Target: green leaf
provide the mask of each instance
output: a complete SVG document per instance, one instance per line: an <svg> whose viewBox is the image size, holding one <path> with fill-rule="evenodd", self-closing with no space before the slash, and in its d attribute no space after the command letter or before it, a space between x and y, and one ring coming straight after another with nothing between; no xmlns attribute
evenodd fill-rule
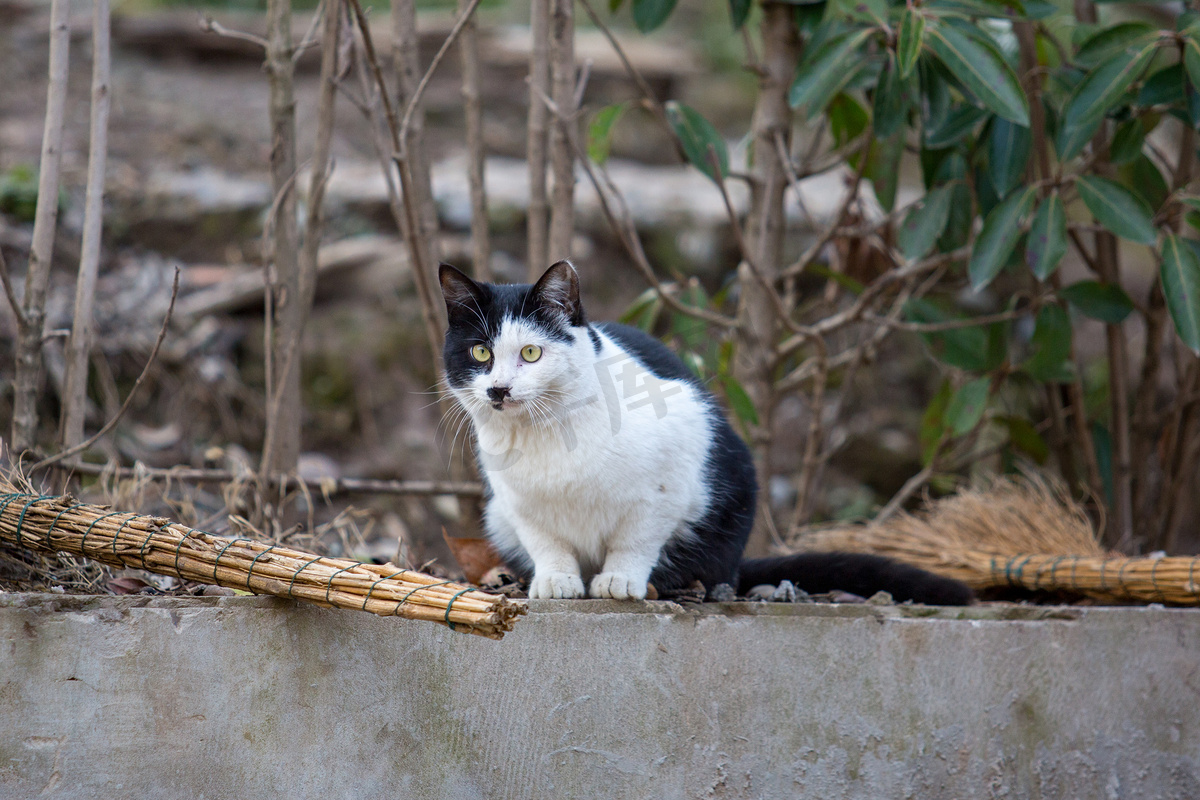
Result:
<svg viewBox="0 0 1200 800"><path fill-rule="evenodd" d="M1143 82L1136 99L1136 105L1145 108L1156 106L1176 106L1184 104L1186 100L1186 82L1183 64L1175 63L1154 72Z"/></svg>
<svg viewBox="0 0 1200 800"><path fill-rule="evenodd" d="M927 406L923 414L918 434L918 439L921 451L923 465L927 467L932 460L945 428L946 411L953 393L952 386L948 380L943 380L939 389Z"/></svg>
<svg viewBox="0 0 1200 800"><path fill-rule="evenodd" d="M1140 21L1129 21L1110 26L1102 27L1081 43L1073 62L1084 69L1093 69L1130 48L1137 50L1155 42L1158 37L1158 30L1148 23Z"/></svg>
<svg viewBox="0 0 1200 800"><path fill-rule="evenodd" d="M1158 235L1153 222L1153 213L1144 200L1123 186L1105 178L1081 175L1076 178L1076 187L1085 204L1099 223L1115 235L1143 244L1154 245Z"/></svg>
<svg viewBox="0 0 1200 800"><path fill-rule="evenodd" d="M950 147L970 135L978 125L987 116L987 112L972 105L962 104L952 109L936 127L930 126L926 128L924 143L926 148L935 150Z"/></svg>
<svg viewBox="0 0 1200 800"><path fill-rule="evenodd" d="M646 290L636 298L619 318L621 322L637 327L649 333L653 328L662 309L662 300L657 290L651 288Z"/></svg>
<svg viewBox="0 0 1200 800"><path fill-rule="evenodd" d="M1049 449L1048 445L1032 424L1024 418L1012 416L1002 416L994 418L1008 430L1010 444L1015 448L1027 454L1038 464L1044 464L1049 456Z"/></svg>
<svg viewBox="0 0 1200 800"><path fill-rule="evenodd" d="M640 32L649 33L662 25L671 14L678 0L632 0L632 13L635 24Z"/></svg>
<svg viewBox="0 0 1200 800"><path fill-rule="evenodd" d="M1056 192L1049 196L1042 202L1032 223L1027 239L1026 260L1035 276L1040 280L1045 281L1054 273L1068 249L1068 240L1065 211L1061 200Z"/></svg>
<svg viewBox="0 0 1200 800"><path fill-rule="evenodd" d="M1146 129L1140 117L1133 117L1121 123L1115 131L1109 150L1109 158L1111 163L1118 165L1128 163L1141 154L1146 134Z"/></svg>
<svg viewBox="0 0 1200 800"><path fill-rule="evenodd" d="M904 152L905 137L902 132L885 139L877 139L872 142L867 158L867 164L863 174L865 178L871 180L876 198L884 210L890 213L894 206L899 180L899 164Z"/></svg>
<svg viewBox="0 0 1200 800"><path fill-rule="evenodd" d="M855 295L861 294L865 289L864 284L842 272L835 271L822 264L815 263L806 267L805 274L811 274L831 281Z"/></svg>
<svg viewBox="0 0 1200 800"><path fill-rule="evenodd" d="M752 6L751 0L729 0L732 25L735 30L740 30L748 17Z"/></svg>
<svg viewBox="0 0 1200 800"><path fill-rule="evenodd" d="M988 109L999 116L1021 125L1029 125L1029 109L1025 95L1014 72L999 55L950 25L940 25L927 29L926 44L943 65Z"/></svg>
<svg viewBox="0 0 1200 800"><path fill-rule="evenodd" d="M949 218L944 232L938 241L937 248L939 252L950 252L966 244L969 239L975 216L970 189L963 183L956 183L952 189L951 208Z"/></svg>
<svg viewBox="0 0 1200 800"><path fill-rule="evenodd" d="M670 123L679 140L690 163L716 182L718 177L714 170L709 154L710 147L716 152L721 178L728 174L728 154L725 141L711 124L701 115L689 106L669 100L664 106Z"/></svg>
<svg viewBox="0 0 1200 800"><path fill-rule="evenodd" d="M1036 380L1055 383L1064 383L1074 380L1074 369L1070 357L1072 330L1070 320L1065 310L1055 304L1049 304L1040 308L1031 342L1035 350L1031 357L1021 365L1022 369Z"/></svg>
<svg viewBox="0 0 1200 800"><path fill-rule="evenodd" d="M993 185L998 195L1002 199L1013 189L1022 183L1031 148L1032 135L1028 127L1020 126L1003 119L998 119L993 122L988 144L989 170Z"/></svg>
<svg viewBox="0 0 1200 800"><path fill-rule="evenodd" d="M888 15L888 0L831 0L828 4L831 13L850 20L875 25L881 25L885 23Z"/></svg>
<svg viewBox="0 0 1200 800"><path fill-rule="evenodd" d="M1068 100L1064 110L1057 143L1060 159L1064 160L1074 157L1091 137L1103 118L1125 93L1149 63L1156 51L1156 45L1152 43L1140 48L1129 47L1088 73L1075 89Z"/></svg>
<svg viewBox="0 0 1200 800"><path fill-rule="evenodd" d="M875 89L873 103L874 133L876 137L887 138L897 132L906 122L911 99L909 95L907 82L900 80L895 59L889 52L885 65Z"/></svg>
<svg viewBox="0 0 1200 800"><path fill-rule="evenodd" d="M616 122L628 107L628 103L619 103L604 107L594 114L588 127L587 134L587 153L590 160L602 165L606 162L610 154L612 130Z"/></svg>
<svg viewBox="0 0 1200 800"><path fill-rule="evenodd" d="M1167 200L1170 190L1162 174L1154 163L1148 156L1140 153L1118 170L1118 176L1122 184L1129 187L1146 202L1153 213L1157 212Z"/></svg>
<svg viewBox="0 0 1200 800"><path fill-rule="evenodd" d="M759 418L752 400L742 385L729 373L721 375L721 380L729 405L739 419L748 426L754 426L759 424Z"/></svg>
<svg viewBox="0 0 1200 800"><path fill-rule="evenodd" d="M840 147L852 141L864 132L870 121L870 115L854 98L845 93L838 93L829 104L827 110L827 115L836 147Z"/></svg>
<svg viewBox="0 0 1200 800"><path fill-rule="evenodd" d="M985 376L966 383L955 392L946 409L945 416L945 424L953 436L961 436L971 431L981 419L988 399L991 379Z"/></svg>
<svg viewBox="0 0 1200 800"><path fill-rule="evenodd" d="M1065 299L1086 316L1112 324L1120 324L1134 309L1134 303L1119 285L1104 283L1093 281L1081 281L1058 290L1059 296Z"/></svg>
<svg viewBox="0 0 1200 800"><path fill-rule="evenodd" d="M1169 235L1164 242L1160 276L1169 311L1181 340L1194 352L1200 355L1200 259L1190 244L1176 235Z"/></svg>
<svg viewBox="0 0 1200 800"><path fill-rule="evenodd" d="M968 269L972 287L977 292L989 285L1010 257L1020 237L1022 219L1028 214L1036 195L1031 187L1012 194L989 214L975 243Z"/></svg>
<svg viewBox="0 0 1200 800"><path fill-rule="evenodd" d="M1188 77L1193 87L1200 89L1200 42L1193 36L1186 36L1184 39L1184 62Z"/></svg>
<svg viewBox="0 0 1200 800"><path fill-rule="evenodd" d="M856 51L872 33L870 29L847 32L834 37L826 42L805 58L798 68L796 77L789 91L789 102L792 107L803 109L805 119L810 119L820 113L834 96L852 79L862 63Z"/></svg>
<svg viewBox="0 0 1200 800"><path fill-rule="evenodd" d="M919 205L909 211L898 232L897 243L902 254L911 261L920 258L931 250L944 230L949 218L951 202L953 195L953 186L942 186L927 193Z"/></svg>
<svg viewBox="0 0 1200 800"><path fill-rule="evenodd" d="M897 39L897 59L900 77L906 79L911 76L915 68L921 51L925 25L924 17L915 7L908 6L903 15Z"/></svg>
<svg viewBox="0 0 1200 800"><path fill-rule="evenodd" d="M927 342L936 357L948 364L957 368L977 372L990 371L1002 364L1007 354L1008 325L1000 323L956 328L934 333L922 333L921 337ZM959 315L948 314L928 300L921 299L907 303L904 308L904 318L916 322L939 322L967 319Z"/></svg>

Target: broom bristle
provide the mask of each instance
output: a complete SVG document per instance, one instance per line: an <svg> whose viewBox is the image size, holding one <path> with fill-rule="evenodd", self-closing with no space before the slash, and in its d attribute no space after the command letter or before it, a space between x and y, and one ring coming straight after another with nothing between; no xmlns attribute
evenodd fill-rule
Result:
<svg viewBox="0 0 1200 800"><path fill-rule="evenodd" d="M991 585L991 581L966 563L965 553L984 554L1006 558L1029 553L1104 557L1104 552L1083 509L1069 497L1064 489L1045 478L998 478L982 489L969 489L933 503L919 514L901 512L884 522L816 528L803 533L792 545L801 550L837 550L883 554L964 581L976 587Z"/></svg>

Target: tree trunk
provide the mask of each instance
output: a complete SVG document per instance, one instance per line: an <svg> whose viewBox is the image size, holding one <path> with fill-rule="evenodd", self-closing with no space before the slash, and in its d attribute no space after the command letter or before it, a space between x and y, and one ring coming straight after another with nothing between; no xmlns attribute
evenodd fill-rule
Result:
<svg viewBox="0 0 1200 800"><path fill-rule="evenodd" d="M87 403L88 365L92 342L93 302L101 255L103 219L103 200L106 165L107 135L110 100L110 14L108 0L94 0L92 101L89 161L81 255L75 298L74 316L68 348L60 446L65 450L83 441Z"/></svg>
<svg viewBox="0 0 1200 800"><path fill-rule="evenodd" d="M59 171L61 162L63 127L67 89L70 36L68 26L69 0L53 0L51 8L49 72L46 115L44 127L34 231L23 300L23 320L18 333L15 352L14 403L11 447L15 455L35 447L39 417L38 402L41 391L42 336L58 210Z"/></svg>
<svg viewBox="0 0 1200 800"><path fill-rule="evenodd" d="M785 144L791 141L792 114L787 97L801 53L801 44L791 4L764 3L762 72L759 77L759 92L752 120L753 162L750 167L751 203L745 228L747 249L768 284L775 281L782 266L785 228L784 195L787 184L786 171L775 141L781 135ZM759 415L759 424L750 431L760 489L759 516L746 551L747 555L762 555L768 550L771 525L768 499L772 408L774 401L772 386L773 352L778 333L778 323L769 293L754 277L748 265L739 267L739 306L734 375L749 394Z"/></svg>
<svg viewBox="0 0 1200 800"><path fill-rule="evenodd" d="M551 128L550 151L554 179L552 192L549 240L547 259L550 263L570 258L574 227L574 155L567 126L577 124L575 117L575 88L574 27L573 0L552 0L551 25L552 98L558 110L558 117ZM537 265L538 274L550 264Z"/></svg>
<svg viewBox="0 0 1200 800"><path fill-rule="evenodd" d="M300 364L304 309L301 301L295 183L296 177L294 75L290 0L268 0L268 43L266 67L270 87L269 110L271 133L270 170L273 196L270 265L272 302L270 312L274 317L268 326L267 354L270 360L267 400L267 430L262 457L262 471L267 475L294 471L298 460L302 418Z"/></svg>
<svg viewBox="0 0 1200 800"><path fill-rule="evenodd" d="M550 264L548 256L549 206L547 196L547 128L549 112L544 99L550 95L550 56L549 52L550 0L531 0L531 33L532 41L529 80L530 84L527 138L527 160L529 172L530 192L527 225L527 271L530 282L535 281Z"/></svg>

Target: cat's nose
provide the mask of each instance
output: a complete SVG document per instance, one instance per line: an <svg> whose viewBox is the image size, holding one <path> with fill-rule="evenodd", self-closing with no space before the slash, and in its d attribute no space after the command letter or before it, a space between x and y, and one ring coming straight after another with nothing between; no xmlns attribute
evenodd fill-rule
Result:
<svg viewBox="0 0 1200 800"><path fill-rule="evenodd" d="M487 395L492 402L498 403L510 396L510 387L504 386L495 386L487 389Z"/></svg>

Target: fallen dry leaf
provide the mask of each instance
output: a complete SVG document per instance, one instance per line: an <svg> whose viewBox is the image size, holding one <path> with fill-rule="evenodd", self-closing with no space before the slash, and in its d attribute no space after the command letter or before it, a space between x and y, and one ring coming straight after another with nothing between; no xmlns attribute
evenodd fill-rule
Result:
<svg viewBox="0 0 1200 800"><path fill-rule="evenodd" d="M463 572L467 582L479 585L490 570L504 563L485 537L449 537L443 527L443 536L450 550Z"/></svg>

